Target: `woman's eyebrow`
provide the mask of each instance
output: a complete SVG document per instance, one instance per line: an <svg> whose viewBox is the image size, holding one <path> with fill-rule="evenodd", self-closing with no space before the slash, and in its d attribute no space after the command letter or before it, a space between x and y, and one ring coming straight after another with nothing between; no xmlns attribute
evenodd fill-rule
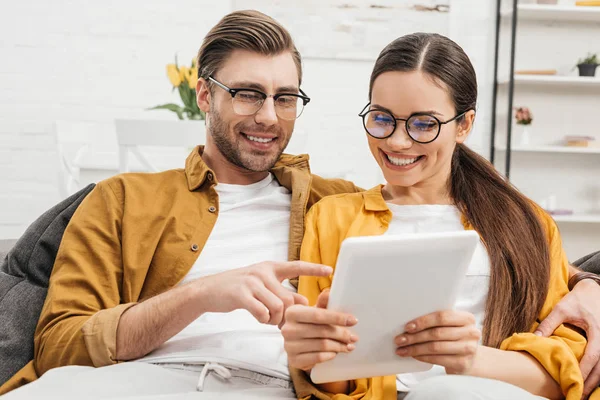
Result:
<svg viewBox="0 0 600 400"><path fill-rule="evenodd" d="M442 114L434 110L423 110L425 111L420 111L414 112L409 115L420 114L428 114L438 116L443 116ZM386 111L396 117L397 117L397 115L391 111L391 110L378 104L371 104L371 108L374 108Z"/></svg>

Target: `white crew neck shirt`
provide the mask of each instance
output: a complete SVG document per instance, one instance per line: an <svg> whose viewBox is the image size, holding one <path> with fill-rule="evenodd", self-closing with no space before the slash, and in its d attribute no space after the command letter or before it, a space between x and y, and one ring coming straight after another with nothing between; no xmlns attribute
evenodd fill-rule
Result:
<svg viewBox="0 0 600 400"><path fill-rule="evenodd" d="M460 211L454 206L450 205L399 205L388 203L387 204L393 215L386 235L394 235L416 233L425 233L459 231L463 231L464 227L462 223ZM486 302L489 289L490 269L489 257L483 243L479 242L467 271L466 277L460 290L455 309L470 312L475 316L477 329L482 329ZM418 373L397 375L397 387L398 391L406 392L423 380L430 377L445 374L445 368L435 365L431 370Z"/></svg>
<svg viewBox="0 0 600 400"><path fill-rule="evenodd" d="M264 180L248 185L216 184L215 189L219 197L219 214L215 225L196 262L180 284L184 284L200 278L265 261L287 261L288 251L291 192L280 185L270 173ZM278 327L259 323L247 310L236 310L229 313L205 313L153 352L137 361L156 363L173 363L202 364L208 362L215 362L228 367L246 369L289 380L287 357L283 345L283 338Z"/></svg>

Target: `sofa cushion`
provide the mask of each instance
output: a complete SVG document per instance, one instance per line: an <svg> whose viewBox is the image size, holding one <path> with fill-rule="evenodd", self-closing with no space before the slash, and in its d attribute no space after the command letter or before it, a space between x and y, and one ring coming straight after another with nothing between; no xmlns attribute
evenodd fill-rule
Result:
<svg viewBox="0 0 600 400"><path fill-rule="evenodd" d="M77 207L95 185L91 184L48 210L29 226L27 230L8 252L6 256L0 258L0 338L0 386L33 358L33 338L38 319L46 296L49 277L51 273L59 246L65 229ZM4 248L11 244L4 243Z"/></svg>
<svg viewBox="0 0 600 400"><path fill-rule="evenodd" d="M597 251L581 258L573 263L576 266L587 272L591 272L596 274L600 274L600 251Z"/></svg>

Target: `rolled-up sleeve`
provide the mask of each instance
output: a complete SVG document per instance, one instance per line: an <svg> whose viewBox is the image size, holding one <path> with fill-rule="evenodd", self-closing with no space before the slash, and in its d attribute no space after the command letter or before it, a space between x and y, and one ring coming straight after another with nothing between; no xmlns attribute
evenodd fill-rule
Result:
<svg viewBox="0 0 600 400"><path fill-rule="evenodd" d="M77 209L64 234L50 279L48 294L37 326L34 339L36 372L40 375L52 368L68 365L81 365L104 366L116 363L116 333L119 320L123 312L135 303L121 304L123 280L121 233L123 202L115 193L108 182L100 182Z"/></svg>

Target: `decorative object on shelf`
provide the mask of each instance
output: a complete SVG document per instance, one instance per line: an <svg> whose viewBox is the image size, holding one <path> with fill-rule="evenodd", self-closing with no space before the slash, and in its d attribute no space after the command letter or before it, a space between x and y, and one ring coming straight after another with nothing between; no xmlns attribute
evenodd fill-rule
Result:
<svg viewBox="0 0 600 400"><path fill-rule="evenodd" d="M579 60L577 66L579 70L579 76L584 76L591 77L595 76L595 72L598 65L599 65L598 60L597 54L590 53L584 58Z"/></svg>
<svg viewBox="0 0 600 400"><path fill-rule="evenodd" d="M537 4L554 5L558 4L558 0L537 0Z"/></svg>
<svg viewBox="0 0 600 400"><path fill-rule="evenodd" d="M205 120L205 115L198 107L196 97L197 70L196 61L192 61L191 67L183 66L179 66L175 57L175 64L168 64L166 67L167 75L173 87L173 91L177 89L183 103L183 107L177 104L171 103L161 105L150 108L150 110L165 109L174 112L180 120L188 119L189 120Z"/></svg>
<svg viewBox="0 0 600 400"><path fill-rule="evenodd" d="M515 116L516 124L522 127L520 134L520 145L525 146L529 145L530 141L529 127L533 121L533 117L528 107L515 107Z"/></svg>
<svg viewBox="0 0 600 400"><path fill-rule="evenodd" d="M515 75L556 75L558 70L554 69L548 69L546 70L519 70L515 71Z"/></svg>
<svg viewBox="0 0 600 400"><path fill-rule="evenodd" d="M565 142L566 146L575 147L588 147L591 141L592 143L595 139L595 138L591 136L587 136L567 135L569 136L565 136Z"/></svg>

